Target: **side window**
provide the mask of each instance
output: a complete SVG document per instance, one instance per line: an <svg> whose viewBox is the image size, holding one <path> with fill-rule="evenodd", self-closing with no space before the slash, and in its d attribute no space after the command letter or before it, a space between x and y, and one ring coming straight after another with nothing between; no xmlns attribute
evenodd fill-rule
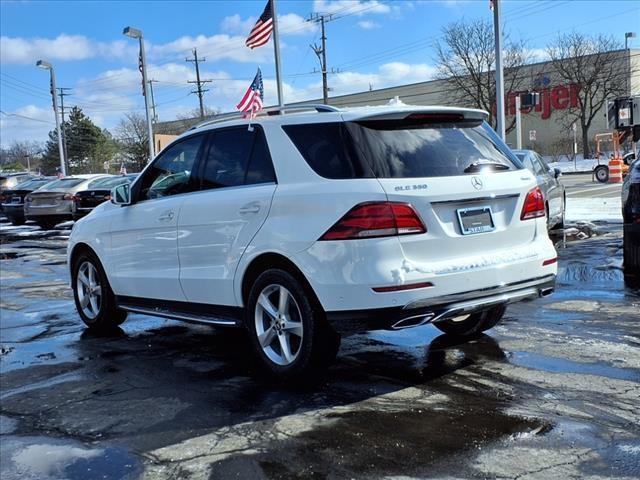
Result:
<svg viewBox="0 0 640 480"><path fill-rule="evenodd" d="M291 125L286 125L282 127L295 146L311 168L320 176L331 179L341 179L368 178L373 176L368 169L363 168L355 155L352 143L341 122L328 123Z"/></svg>
<svg viewBox="0 0 640 480"><path fill-rule="evenodd" d="M532 162L534 166L536 175L543 175L548 174L548 169L544 168L543 162L541 158L537 155L533 155L532 158Z"/></svg>
<svg viewBox="0 0 640 480"><path fill-rule="evenodd" d="M202 190L209 189L243 185L247 166L253 143L254 135L245 127L236 129L222 130L214 133L205 161L202 182Z"/></svg>
<svg viewBox="0 0 640 480"><path fill-rule="evenodd" d="M140 184L139 200L145 200L169 196L189 191L191 173L203 139L203 135L196 135L170 147L146 170Z"/></svg>
<svg viewBox="0 0 640 480"><path fill-rule="evenodd" d="M254 127L254 131L250 131L245 127L235 129L222 130L214 133L212 139L206 159L202 176L202 190L208 189L274 182L275 176L267 145L261 129Z"/></svg>
<svg viewBox="0 0 640 480"><path fill-rule="evenodd" d="M252 184L271 183L276 181L275 173L266 140L261 130L256 129L255 139L251 157L245 179L245 184Z"/></svg>

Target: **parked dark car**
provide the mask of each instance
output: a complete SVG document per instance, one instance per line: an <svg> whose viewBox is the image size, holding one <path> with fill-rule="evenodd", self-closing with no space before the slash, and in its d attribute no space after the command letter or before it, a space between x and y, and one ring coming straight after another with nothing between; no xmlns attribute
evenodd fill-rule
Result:
<svg viewBox="0 0 640 480"><path fill-rule="evenodd" d="M0 202L4 214L13 225L21 225L25 223L24 206L24 198L30 193L51 182L56 180L56 177L40 177L28 180L17 185L13 189L5 190L0 196Z"/></svg>
<svg viewBox="0 0 640 480"><path fill-rule="evenodd" d="M73 200L73 219L77 220L87 215L96 207L105 201L110 199L111 190L118 185L125 183L131 183L137 178L138 174L130 174L122 176L102 178L95 180L89 184L86 190L80 191L75 194Z"/></svg>
<svg viewBox="0 0 640 480"><path fill-rule="evenodd" d="M560 169L550 167L538 153L532 150L512 150L515 154L534 175L536 175L538 185L542 190L545 200L545 204L547 212L547 224L549 230L560 229L564 229L564 222L566 206L566 197L565 188L559 180L561 173Z"/></svg>
<svg viewBox="0 0 640 480"><path fill-rule="evenodd" d="M0 172L0 196L7 190L9 190L26 181L37 177L37 176L29 172L10 173L6 172ZM4 202L0 201L0 211L4 210L1 204Z"/></svg>
<svg viewBox="0 0 640 480"><path fill-rule="evenodd" d="M622 187L623 229L623 235L624 263L623 265L625 280L628 285L636 288L640 288L640 161L637 160L631 165L629 173L626 177Z"/></svg>

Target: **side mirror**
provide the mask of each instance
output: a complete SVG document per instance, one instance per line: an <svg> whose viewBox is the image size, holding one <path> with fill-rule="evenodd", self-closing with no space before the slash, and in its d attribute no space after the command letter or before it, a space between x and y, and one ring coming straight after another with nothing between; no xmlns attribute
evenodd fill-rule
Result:
<svg viewBox="0 0 640 480"><path fill-rule="evenodd" d="M124 206L131 204L131 189L129 183L125 183L117 186L112 189L111 194L111 202L117 205Z"/></svg>
<svg viewBox="0 0 640 480"><path fill-rule="evenodd" d="M557 168L553 168L554 177L557 179L562 175L562 171L559 168L555 167Z"/></svg>

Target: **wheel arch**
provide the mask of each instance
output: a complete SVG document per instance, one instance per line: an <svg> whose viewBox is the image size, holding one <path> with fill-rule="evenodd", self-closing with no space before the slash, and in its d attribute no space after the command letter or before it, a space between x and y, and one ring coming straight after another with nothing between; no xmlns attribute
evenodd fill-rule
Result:
<svg viewBox="0 0 640 480"><path fill-rule="evenodd" d="M299 281L305 290L308 292L315 307L322 309L321 304L310 283L304 274L296 264L282 254L270 252L268 253L263 253L252 259L243 273L241 284L241 298L243 306L246 306L247 301L251 287L260 274L271 268L279 268L293 275L295 279Z"/></svg>
<svg viewBox="0 0 640 480"><path fill-rule="evenodd" d="M95 250L88 244L83 242L79 242L74 245L69 256L69 269L72 280L74 277L74 271L73 266L76 260L80 254L85 253L89 253L93 255L100 261L99 257Z"/></svg>

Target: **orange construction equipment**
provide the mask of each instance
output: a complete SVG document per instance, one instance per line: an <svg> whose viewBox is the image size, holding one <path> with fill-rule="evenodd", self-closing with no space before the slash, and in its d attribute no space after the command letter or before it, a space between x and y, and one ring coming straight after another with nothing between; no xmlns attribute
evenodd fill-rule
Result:
<svg viewBox="0 0 640 480"><path fill-rule="evenodd" d="M624 134L616 131L609 133L601 133L595 135L596 149L596 158L598 162L593 171L596 180L602 183L621 183L624 176L628 173L629 167L623 163L620 151L620 140ZM604 164L600 164L600 159L603 154L601 147L601 143L611 143L613 153L609 162Z"/></svg>
<svg viewBox="0 0 640 480"><path fill-rule="evenodd" d="M609 183L622 183L623 179L622 169L624 164L621 158L615 157L610 160L608 164L609 170Z"/></svg>

